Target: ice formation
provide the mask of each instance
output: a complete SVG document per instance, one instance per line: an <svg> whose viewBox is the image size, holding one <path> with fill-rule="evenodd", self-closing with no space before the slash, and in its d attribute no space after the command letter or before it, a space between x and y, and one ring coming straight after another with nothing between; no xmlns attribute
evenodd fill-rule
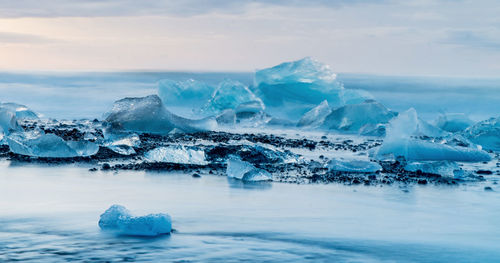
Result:
<svg viewBox="0 0 500 263"><path fill-rule="evenodd" d="M464 114L460 113L454 113L450 114L441 114L435 122L435 125L443 130L450 132L457 132L465 130L468 127L475 123Z"/></svg>
<svg viewBox="0 0 500 263"><path fill-rule="evenodd" d="M239 179L243 181L268 181L272 180L272 175L268 172L262 169L257 168L251 164L243 161L235 157L232 157L227 160L227 168L226 173L229 178Z"/></svg>
<svg viewBox="0 0 500 263"><path fill-rule="evenodd" d="M389 110L381 104L375 101L370 100L359 104L346 105L332 111L325 119L322 126L326 129L352 133L359 133L364 126L364 132L367 133L366 127L372 127L375 129L377 124L382 124L386 123L397 115L395 112Z"/></svg>
<svg viewBox="0 0 500 263"><path fill-rule="evenodd" d="M161 214L152 214L144 216L140 216L136 217L131 215L130 211L121 205L113 205L105 211L101 216L98 224L101 229L114 232L121 235L142 236L156 236L170 233L172 229L172 222L171 217L167 214L159 213Z"/></svg>
<svg viewBox="0 0 500 263"><path fill-rule="evenodd" d="M134 132L160 134L167 134L175 129L184 132L193 132L211 130L215 129L217 124L214 118L209 118L198 120L192 120L183 118L173 114L166 109L163 104L161 99L155 95L138 98L127 98L116 101L111 111L106 118L106 122L110 123L113 129L133 131Z"/></svg>
<svg viewBox="0 0 500 263"><path fill-rule="evenodd" d="M461 170L457 163L450 161L432 161L428 162L412 162L407 164L404 168L407 171L415 172L419 171L423 173L434 174L439 175L445 177L455 178L459 178L463 176L463 170Z"/></svg>
<svg viewBox="0 0 500 263"><path fill-rule="evenodd" d="M495 118L491 118L487 120L479 122L468 128L463 132L464 136L474 143L481 145L485 149L500 152L500 117Z"/></svg>
<svg viewBox="0 0 500 263"><path fill-rule="evenodd" d="M286 62L273 67L257 71L255 75L254 86L256 95L261 98L264 103L269 114L275 117L285 119L298 120L305 113L326 99L331 107L335 107L343 105L343 97L342 99L343 88L341 84L336 81L336 75L328 66L310 58L305 58L300 60L291 62Z"/></svg>
<svg viewBox="0 0 500 263"><path fill-rule="evenodd" d="M260 110L264 108L262 101L257 97L253 93L247 86L237 81L226 79L218 84L217 88L208 102L204 107L204 111L212 113L219 113L224 110L231 109L236 109L240 105L244 103L254 102L258 104Z"/></svg>
<svg viewBox="0 0 500 263"><path fill-rule="evenodd" d="M38 115L23 105L15 103L0 103L0 134L8 135L11 131L15 131L20 129L19 125L18 120L31 119L29 120L38 119Z"/></svg>
<svg viewBox="0 0 500 263"><path fill-rule="evenodd" d="M7 142L11 151L17 154L37 157L66 158L81 156L90 156L96 154L99 149L98 145L89 141L66 141L54 134L46 134L34 132L25 132L27 133L15 132L6 137Z"/></svg>
<svg viewBox="0 0 500 263"><path fill-rule="evenodd" d="M206 160L204 151L193 147L188 147L181 145L176 146L158 147L146 153L145 156L146 159L151 162L160 162L177 163L184 164L205 165L209 163Z"/></svg>
<svg viewBox="0 0 500 263"><path fill-rule="evenodd" d="M372 173L383 170L382 168L378 163L367 160L357 159L334 159L328 162L327 167L330 171L348 172L361 173Z"/></svg>
<svg viewBox="0 0 500 263"><path fill-rule="evenodd" d="M328 104L327 100L325 100L322 102L317 106L304 114L301 118L297 124L298 127L303 127L316 128L322 125L325 119L332 111Z"/></svg>
<svg viewBox="0 0 500 263"><path fill-rule="evenodd" d="M138 135L134 133L120 132L115 132L115 133L104 130L104 139L103 146L104 146L117 153L123 155L131 155L136 153L134 147L139 147L140 143L140 139Z"/></svg>
<svg viewBox="0 0 500 263"><path fill-rule="evenodd" d="M488 161L492 158L487 153L479 149L470 147L469 148L442 144L418 139L418 137L429 133L427 126L422 127L422 121L420 121L414 108L399 114L397 118L392 119L388 127L386 136L382 145L378 150L377 157L382 159L390 155L393 157L403 156L408 160L441 160L475 162L484 161Z"/></svg>
<svg viewBox="0 0 500 263"><path fill-rule="evenodd" d="M159 81L159 86L158 95L169 110L177 114L181 114L184 112L175 110L179 107L191 109L200 109L206 102L210 100L211 96L215 92L215 87L207 84L203 82L191 79L183 81L177 81L166 79Z"/></svg>

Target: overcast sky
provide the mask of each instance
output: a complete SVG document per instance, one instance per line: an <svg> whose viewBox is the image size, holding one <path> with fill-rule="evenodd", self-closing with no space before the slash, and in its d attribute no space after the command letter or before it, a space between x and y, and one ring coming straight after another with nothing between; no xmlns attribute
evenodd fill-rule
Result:
<svg viewBox="0 0 500 263"><path fill-rule="evenodd" d="M0 0L0 70L180 70L203 71L249 71L308 56L330 64L335 71L400 75L500 76L500 2L496 0L414 0L400 1L378 0L176 0Z"/></svg>

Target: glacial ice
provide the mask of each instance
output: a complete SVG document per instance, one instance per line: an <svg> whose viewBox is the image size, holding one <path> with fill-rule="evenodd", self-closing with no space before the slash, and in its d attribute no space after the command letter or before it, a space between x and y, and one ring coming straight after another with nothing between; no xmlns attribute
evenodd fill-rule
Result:
<svg viewBox="0 0 500 263"><path fill-rule="evenodd" d="M472 162L487 161L491 160L491 156L487 153L479 149L468 147L453 146L417 139L420 136L429 134L429 127L426 125L423 126L414 109L410 109L407 111L399 114L398 117L390 121L387 131L385 139L382 145L378 150L376 154L378 159L383 159L389 156L395 157L402 156L409 160L413 160L417 161L424 160L440 160L459 161Z"/></svg>
<svg viewBox="0 0 500 263"><path fill-rule="evenodd" d="M328 162L327 167L330 171L350 172L357 173L372 173L383 170L382 168L378 163L367 160L357 159L334 159Z"/></svg>
<svg viewBox="0 0 500 263"><path fill-rule="evenodd" d="M182 107L194 110L199 110L206 102L210 100L211 96L215 92L215 87L207 84L203 82L191 79L183 81L177 81L166 79L159 81L159 85L158 94L161 99L167 108L178 115L183 113L176 111L176 107Z"/></svg>
<svg viewBox="0 0 500 263"><path fill-rule="evenodd" d="M113 205L100 215L99 226L102 230L111 231L117 234L123 235L140 236L156 236L170 233L172 229L172 221L170 215L162 213L136 217L131 215L130 211L121 205Z"/></svg>
<svg viewBox="0 0 500 263"><path fill-rule="evenodd" d="M463 136L464 136L474 143L481 145L485 149L500 152L500 117L495 118L491 118L487 120L479 122L468 128L463 132Z"/></svg>
<svg viewBox="0 0 500 263"><path fill-rule="evenodd" d="M236 124L236 112L232 109L228 109L223 111L216 117L216 119L217 123L220 125L226 125L231 126L235 124Z"/></svg>
<svg viewBox="0 0 500 263"><path fill-rule="evenodd" d="M207 118L199 120L192 120L183 118L173 114L166 109L163 104L161 99L155 95L138 98L126 98L116 101L111 112L107 114L106 122L110 123L113 129L130 131L144 133L163 134L167 134L175 129L185 132L193 132L211 130L215 129L217 124L214 118Z"/></svg>
<svg viewBox="0 0 500 263"><path fill-rule="evenodd" d="M272 116L283 119L298 120L305 113L326 99L331 107L335 107L343 105L343 97L342 99L343 88L341 84L336 81L336 75L328 66L310 58L305 58L300 60L291 62L286 62L273 67L257 71L255 75L254 84L254 91L257 96L260 97L266 106L266 111Z"/></svg>
<svg viewBox="0 0 500 263"><path fill-rule="evenodd" d="M322 102L317 106L304 114L301 118L297 124L298 127L301 127L316 128L322 125L325 119L332 111L328 104L327 100L325 100Z"/></svg>
<svg viewBox="0 0 500 263"><path fill-rule="evenodd" d="M19 131L20 127L18 121L21 120L30 119L28 120L38 119L38 115L23 105L15 103L0 103L0 134L4 135L8 135L12 131Z"/></svg>
<svg viewBox="0 0 500 263"><path fill-rule="evenodd" d="M96 154L99 149L98 145L89 141L66 141L54 134L46 134L35 132L28 132L24 133L20 132L15 132L6 137L7 142L11 151L17 154L38 157L63 158L67 158L81 156L90 156Z"/></svg>
<svg viewBox="0 0 500 263"><path fill-rule="evenodd" d="M206 160L205 153L204 151L193 147L188 147L181 145L175 146L159 147L147 152L145 155L146 159L151 162L159 162L178 163L182 164L205 165L209 163Z"/></svg>
<svg viewBox="0 0 500 263"><path fill-rule="evenodd" d="M103 145L109 149L119 154L124 155L131 155L136 153L134 147L139 147L140 143L140 139L138 135L134 133L122 132L111 132L106 129L105 128L104 132L104 140Z"/></svg>
<svg viewBox="0 0 500 263"><path fill-rule="evenodd" d="M15 103L9 102L7 103L1 103L0 105L0 109L5 109L14 113L17 119L28 119L32 120L34 119L38 119L38 114L29 109L27 106Z"/></svg>
<svg viewBox="0 0 500 263"><path fill-rule="evenodd" d="M230 157L227 161L227 168L226 173L229 178L239 179L243 181L268 181L272 180L272 175L268 172L262 169L257 168L251 164L247 162L241 160L236 157Z"/></svg>
<svg viewBox="0 0 500 263"><path fill-rule="evenodd" d="M456 162L450 161L432 161L428 162L410 162L403 168L407 171L414 172L420 171L424 173L440 175L444 177L459 178L463 176L463 169L462 171Z"/></svg>
<svg viewBox="0 0 500 263"><path fill-rule="evenodd" d="M216 114L224 110L231 109L236 109L240 105L244 103L254 102L258 104L260 110L264 108L262 101L257 97L253 93L247 86L237 81L226 79L218 84L217 88L208 102L203 108L204 111Z"/></svg>
<svg viewBox="0 0 500 263"><path fill-rule="evenodd" d="M342 107L333 110L325 119L322 126L327 129L351 133L359 133L363 127L364 133L368 133L367 127L373 127L373 129L377 128L376 124L382 124L386 123L398 114L389 110L381 104L375 101L370 100L359 104L346 105Z"/></svg>
<svg viewBox="0 0 500 263"><path fill-rule="evenodd" d="M460 113L452 113L450 114L443 114L439 116L435 122L435 125L443 130L450 132L457 132L465 130L468 127L475 123L464 114Z"/></svg>

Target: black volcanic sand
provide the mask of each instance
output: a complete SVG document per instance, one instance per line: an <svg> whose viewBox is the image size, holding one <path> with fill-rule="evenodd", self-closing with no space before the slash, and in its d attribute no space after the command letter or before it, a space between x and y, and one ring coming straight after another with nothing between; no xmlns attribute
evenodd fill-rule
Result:
<svg viewBox="0 0 500 263"><path fill-rule="evenodd" d="M179 133L166 135L140 134L141 145L135 148L136 154L126 156L121 155L101 146L97 154L89 157L61 158L39 158L15 154L9 151L9 146L0 146L0 157L14 162L27 163L61 164L74 163L86 163L91 166L90 171L105 170L113 171L128 170L181 171L195 177L199 177L209 174L225 176L226 160L231 155L235 155L259 168L265 169L273 175L273 181L295 183L328 183L335 182L344 184L389 185L394 183L411 184L436 184L455 185L465 181L461 179L443 177L437 174L428 174L420 172L408 172L403 169L406 163L404 159L399 159L395 161L377 161L383 168L382 172L372 173L350 173L335 171L329 171L325 166L329 159L321 155L316 160L308 160L302 157L300 162L289 162L285 160L296 159L301 156L293 153L293 149L327 152L332 151L349 151L355 153L362 153L381 144L383 140L366 138L362 143L356 143L352 140L329 141L325 135L320 140L298 139L292 139L270 134L238 134L223 132L201 132L189 134ZM82 140L86 133L99 140L103 139L103 124L97 120L92 121L77 121L61 123L53 122L39 122L23 123L22 127L26 130L38 128L47 133L53 133L67 140ZM144 153L157 147L170 145L189 145L204 151L209 165L199 165L157 162L149 162L143 159ZM483 175L500 174L500 172L481 169L468 175L466 181L480 181L485 180ZM498 153L496 168L500 166Z"/></svg>

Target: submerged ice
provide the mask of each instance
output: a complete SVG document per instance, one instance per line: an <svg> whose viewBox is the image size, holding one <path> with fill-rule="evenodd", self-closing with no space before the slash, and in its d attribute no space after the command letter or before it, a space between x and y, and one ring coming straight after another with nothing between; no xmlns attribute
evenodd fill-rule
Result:
<svg viewBox="0 0 500 263"><path fill-rule="evenodd" d="M158 214L152 214L144 216L133 216L130 211L123 206L119 205L113 205L100 215L99 226L102 230L111 231L114 233L122 235L141 236L156 236L164 234L169 234L172 230L172 222L171 217L167 214L160 213Z"/></svg>

